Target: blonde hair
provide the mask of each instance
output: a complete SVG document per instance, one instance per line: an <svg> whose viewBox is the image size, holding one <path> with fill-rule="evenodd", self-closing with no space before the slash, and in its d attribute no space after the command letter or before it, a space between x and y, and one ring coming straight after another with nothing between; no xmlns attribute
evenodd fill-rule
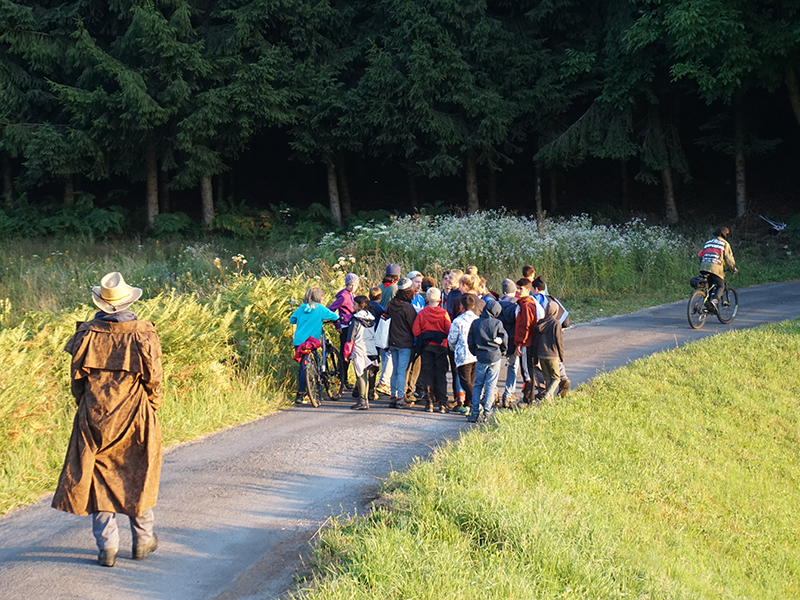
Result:
<svg viewBox="0 0 800 600"><path fill-rule="evenodd" d="M323 297L323 292L321 288L317 286L312 286L305 293L303 302L306 304L321 304Z"/></svg>
<svg viewBox="0 0 800 600"><path fill-rule="evenodd" d="M468 292L476 292L478 287L478 281L476 276L468 274L464 274L459 280L460 285L464 287Z"/></svg>
<svg viewBox="0 0 800 600"><path fill-rule="evenodd" d="M478 275L478 270L477 266L474 265L470 265L465 268L466 274L473 275Z"/></svg>
<svg viewBox="0 0 800 600"><path fill-rule="evenodd" d="M437 305L441 299L441 291L435 287L430 287L426 292L426 303L429 305Z"/></svg>

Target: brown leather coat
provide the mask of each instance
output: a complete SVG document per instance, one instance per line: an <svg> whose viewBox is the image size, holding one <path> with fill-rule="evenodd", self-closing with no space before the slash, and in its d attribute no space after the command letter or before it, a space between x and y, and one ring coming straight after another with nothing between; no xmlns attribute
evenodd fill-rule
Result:
<svg viewBox="0 0 800 600"><path fill-rule="evenodd" d="M161 429L155 413L162 400L161 346L153 322L133 321L119 323L94 320L78 324L77 331L66 345L65 351L72 355L71 372L71 387L78 406L63 468L52 504L53 508L78 515L85 515L100 511L117 512L137 517L156 504L160 477L161 461Z"/></svg>

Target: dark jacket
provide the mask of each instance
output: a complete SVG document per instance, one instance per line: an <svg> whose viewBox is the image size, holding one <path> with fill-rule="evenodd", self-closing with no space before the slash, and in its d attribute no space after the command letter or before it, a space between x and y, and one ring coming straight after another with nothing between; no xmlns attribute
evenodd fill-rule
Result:
<svg viewBox="0 0 800 600"><path fill-rule="evenodd" d="M485 363L493 363L501 360L507 349L508 337L502 322L497 318L501 312L501 307L499 303L494 301L488 301L480 317L471 324L467 339L469 349L477 358L478 362Z"/></svg>
<svg viewBox="0 0 800 600"><path fill-rule="evenodd" d="M415 319L417 315L416 311L410 303L398 297L394 297L389 303L386 310L386 314L391 320L389 332L389 346L401 348L412 348L414 345L414 338L412 330Z"/></svg>
<svg viewBox="0 0 800 600"><path fill-rule="evenodd" d="M534 339L533 349L536 360L543 359L557 359L564 363L562 324L557 320L558 308L556 302L550 302L546 309L546 314L544 318L538 321L536 325L537 333Z"/></svg>

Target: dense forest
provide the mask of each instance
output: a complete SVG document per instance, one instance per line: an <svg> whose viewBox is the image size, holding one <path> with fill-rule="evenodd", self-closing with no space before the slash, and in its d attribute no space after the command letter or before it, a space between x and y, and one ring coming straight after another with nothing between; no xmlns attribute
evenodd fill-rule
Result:
<svg viewBox="0 0 800 600"><path fill-rule="evenodd" d="M471 211L502 206L539 215L592 211L598 206L655 214L671 225L700 211L728 219L754 211L795 213L800 179L800 0L0 0L0 149L3 177L0 230L12 233L20 210L46 215L78 205L105 214L112 228L132 230L179 229L190 222L214 228L228 215L324 205L337 225L359 211L407 211L424 206Z"/></svg>

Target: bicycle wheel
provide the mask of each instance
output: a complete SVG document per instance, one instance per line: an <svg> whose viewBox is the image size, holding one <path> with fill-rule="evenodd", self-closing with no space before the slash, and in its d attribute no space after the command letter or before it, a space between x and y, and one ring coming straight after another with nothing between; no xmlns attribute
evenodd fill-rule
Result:
<svg viewBox="0 0 800 600"><path fill-rule="evenodd" d="M723 292L719 297L717 316L719 321L724 324L730 324L738 312L738 292L734 289L726 286Z"/></svg>
<svg viewBox="0 0 800 600"><path fill-rule="evenodd" d="M321 403L321 393L322 385L318 362L318 357L315 351L305 357L305 376L307 392L312 405L315 407L319 407Z"/></svg>
<svg viewBox="0 0 800 600"><path fill-rule="evenodd" d="M333 400L337 400L341 398L344 385L342 378L340 369L342 364L339 352L332 344L328 343L326 350L326 361L324 379L323 377L325 391L329 399Z"/></svg>
<svg viewBox="0 0 800 600"><path fill-rule="evenodd" d="M701 329L705 323L707 315L705 308L705 293L700 290L696 290L690 297L687 308L687 315L690 326L694 329Z"/></svg>

